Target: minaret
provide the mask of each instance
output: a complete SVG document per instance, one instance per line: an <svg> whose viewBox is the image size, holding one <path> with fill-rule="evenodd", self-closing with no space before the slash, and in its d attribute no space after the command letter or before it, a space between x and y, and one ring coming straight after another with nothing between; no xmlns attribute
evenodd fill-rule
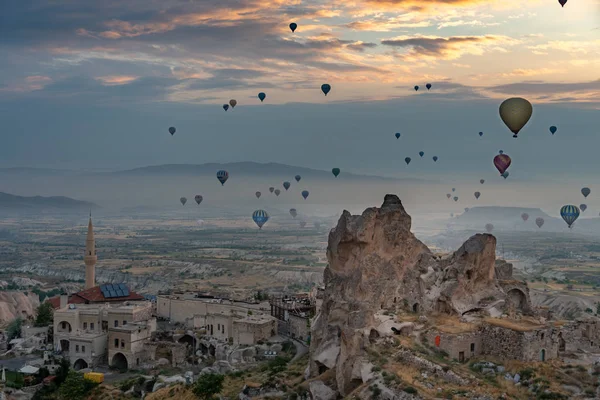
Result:
<svg viewBox="0 0 600 400"><path fill-rule="evenodd" d="M85 252L84 261L86 267L85 276L85 289L91 288L95 286L95 265L97 261L95 246L95 242L92 223L91 211L88 226L88 230L86 240L86 248Z"/></svg>

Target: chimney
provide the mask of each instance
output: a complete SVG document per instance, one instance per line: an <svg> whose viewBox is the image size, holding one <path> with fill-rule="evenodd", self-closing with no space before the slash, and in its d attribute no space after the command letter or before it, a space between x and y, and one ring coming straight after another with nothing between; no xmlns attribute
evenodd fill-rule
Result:
<svg viewBox="0 0 600 400"><path fill-rule="evenodd" d="M60 309L67 307L68 303L68 297L70 297L66 294L61 294L60 297Z"/></svg>

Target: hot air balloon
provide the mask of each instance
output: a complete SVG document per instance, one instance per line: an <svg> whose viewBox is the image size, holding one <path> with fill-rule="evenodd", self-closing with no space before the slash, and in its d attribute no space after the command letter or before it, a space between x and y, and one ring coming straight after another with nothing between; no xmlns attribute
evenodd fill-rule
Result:
<svg viewBox="0 0 600 400"><path fill-rule="evenodd" d="M229 108L229 105L227 104L223 104L223 108L226 112Z"/></svg>
<svg viewBox="0 0 600 400"><path fill-rule="evenodd" d="M533 108L530 102L522 98L514 97L516 98L509 98L502 103L499 108L500 117L508 128L514 133L513 137L516 138L519 132L526 124L532 116Z"/></svg>
<svg viewBox="0 0 600 400"><path fill-rule="evenodd" d="M550 126L549 130L553 136L556 133L557 129L557 127L555 126Z"/></svg>
<svg viewBox="0 0 600 400"><path fill-rule="evenodd" d="M397 139L399 139L401 135L400 133L395 133L396 140Z"/></svg>
<svg viewBox="0 0 600 400"><path fill-rule="evenodd" d="M503 150L499 150L499 154L504 154Z"/></svg>
<svg viewBox="0 0 600 400"><path fill-rule="evenodd" d="M174 135L175 131L176 133L176 128L174 127L170 127L168 130L171 135Z"/></svg>
<svg viewBox="0 0 600 400"><path fill-rule="evenodd" d="M452 192L455 192L456 189L454 188L452 188Z"/></svg>
<svg viewBox="0 0 600 400"><path fill-rule="evenodd" d="M298 183L301 179L301 176L300 175L296 175L295 178L295 179Z"/></svg>
<svg viewBox="0 0 600 400"><path fill-rule="evenodd" d="M483 136L483 132L479 132L479 136L482 137Z"/></svg>
<svg viewBox="0 0 600 400"><path fill-rule="evenodd" d="M591 192L591 190L587 187L585 187L581 189L581 194L582 192L583 196L587 198L587 197Z"/></svg>
<svg viewBox="0 0 600 400"><path fill-rule="evenodd" d="M286 181L284 183L283 181L283 186L286 191L290 188L291 185L290 182Z"/></svg>
<svg viewBox="0 0 600 400"><path fill-rule="evenodd" d="M275 189L274 192L276 196L279 196L280 192L280 190L279 189Z"/></svg>
<svg viewBox="0 0 600 400"><path fill-rule="evenodd" d="M499 154L494 157L493 162L496 168L497 168L501 175L504 174L511 164L511 158L507 155L503 154Z"/></svg>
<svg viewBox="0 0 600 400"><path fill-rule="evenodd" d="M204 220L200 219L198 221L197 219L197 223L199 226L203 226L205 222Z"/></svg>
<svg viewBox="0 0 600 400"><path fill-rule="evenodd" d="M479 198L481 194L479 191L476 191L474 194L474 195L476 199L480 199Z"/></svg>
<svg viewBox="0 0 600 400"><path fill-rule="evenodd" d="M297 210L295 208L291 208L289 211L290 214L294 219L297 215Z"/></svg>
<svg viewBox="0 0 600 400"><path fill-rule="evenodd" d="M321 225L320 222L316 221L313 223L313 224L316 229L319 229Z"/></svg>
<svg viewBox="0 0 600 400"><path fill-rule="evenodd" d="M558 0L558 1L562 8L563 6L564 8L564 6L567 2L567 0Z"/></svg>
<svg viewBox="0 0 600 400"><path fill-rule="evenodd" d="M420 151L419 154L421 158L424 156L424 152L422 151Z"/></svg>
<svg viewBox="0 0 600 400"><path fill-rule="evenodd" d="M301 194L302 194L302 197L306 200L309 195L309 192L307 190L303 190Z"/></svg>
<svg viewBox="0 0 600 400"><path fill-rule="evenodd" d="M258 95L258 99L259 98L262 103L266 97L266 94L264 92L260 92Z"/></svg>
<svg viewBox="0 0 600 400"><path fill-rule="evenodd" d="M577 206L571 205L564 205L560 210L560 214L563 219L568 225L569 228L572 228L573 223L576 221L580 214L580 212Z"/></svg>
<svg viewBox="0 0 600 400"><path fill-rule="evenodd" d="M231 109L235 108L236 104L237 106L237 101L235 99L231 99L229 102L229 105L233 108Z"/></svg>
<svg viewBox="0 0 600 400"><path fill-rule="evenodd" d="M199 206L200 204L203 200L203 196L199 195L197 195L196 194L195 199L196 202Z"/></svg>
<svg viewBox="0 0 600 400"><path fill-rule="evenodd" d="M304 228L306 225L306 221L300 221L299 224L301 228Z"/></svg>
<svg viewBox="0 0 600 400"><path fill-rule="evenodd" d="M468 206L467 208L464 208L465 213L466 212L470 211L469 210Z"/></svg>
<svg viewBox="0 0 600 400"><path fill-rule="evenodd" d="M585 212L586 208L587 210L587 205L585 204L580 204L580 208L581 212Z"/></svg>
<svg viewBox="0 0 600 400"><path fill-rule="evenodd" d="M333 174L336 178L340 173L340 169L338 168L333 168L332 171Z"/></svg>
<svg viewBox="0 0 600 400"><path fill-rule="evenodd" d="M257 198L260 198L261 196L261 192L259 191L258 190L255 194Z"/></svg>
<svg viewBox="0 0 600 400"><path fill-rule="evenodd" d="M456 203L457 202L459 198L455 196L453 199Z"/></svg>
<svg viewBox="0 0 600 400"><path fill-rule="evenodd" d="M480 179L480 184L484 184L485 180L484 179Z"/></svg>
<svg viewBox="0 0 600 400"><path fill-rule="evenodd" d="M485 225L485 228L489 234L490 233L492 232L494 228L493 224L489 223Z"/></svg>
<svg viewBox="0 0 600 400"><path fill-rule="evenodd" d="M275 189L274 187L270 187L269 189L270 193L273 193Z"/></svg>
<svg viewBox="0 0 600 400"><path fill-rule="evenodd" d="M223 186L228 179L229 175L227 171L223 170L219 170L216 175L218 180L220 181Z"/></svg>
<svg viewBox="0 0 600 400"><path fill-rule="evenodd" d="M522 221L527 221L529 217L530 216L526 213L522 213L521 216L521 218L524 220Z"/></svg>
<svg viewBox="0 0 600 400"><path fill-rule="evenodd" d="M426 86L427 90L430 90L432 86L430 83L427 83Z"/></svg>
<svg viewBox="0 0 600 400"><path fill-rule="evenodd" d="M539 217L537 217L535 222L539 229L540 228L544 225L544 221L545 222L543 218Z"/></svg>
<svg viewBox="0 0 600 400"><path fill-rule="evenodd" d="M184 205L186 204L187 200L187 198L183 197L181 197L180 200L181 204Z"/></svg>
<svg viewBox="0 0 600 400"><path fill-rule="evenodd" d="M331 86L328 84L322 84L321 87L322 92L327 96L327 95L330 91L331 90Z"/></svg>
<svg viewBox="0 0 600 400"><path fill-rule="evenodd" d="M406 157L405 160L405 161L407 165L411 162L411 158L410 157Z"/></svg>
<svg viewBox="0 0 600 400"><path fill-rule="evenodd" d="M414 88L415 91L418 91L419 90L419 86L417 85L415 85Z"/></svg>
<svg viewBox="0 0 600 400"><path fill-rule="evenodd" d="M437 156L434 156L433 159L434 162L437 162L438 158Z"/></svg>
<svg viewBox="0 0 600 400"><path fill-rule="evenodd" d="M259 228L260 229L262 229L262 226L269 220L269 216L266 211L262 210L257 210L252 214L252 218L256 224Z"/></svg>
<svg viewBox="0 0 600 400"><path fill-rule="evenodd" d="M449 193L446 195L449 200L451 197L452 197L450 193Z"/></svg>
<svg viewBox="0 0 600 400"><path fill-rule="evenodd" d="M507 171L505 171L501 176L505 179L507 179L508 175L509 177L509 172Z"/></svg>
<svg viewBox="0 0 600 400"><path fill-rule="evenodd" d="M292 32L296 32L295 31L297 27L297 24L292 22L292 23L289 24L289 28L290 28Z"/></svg>

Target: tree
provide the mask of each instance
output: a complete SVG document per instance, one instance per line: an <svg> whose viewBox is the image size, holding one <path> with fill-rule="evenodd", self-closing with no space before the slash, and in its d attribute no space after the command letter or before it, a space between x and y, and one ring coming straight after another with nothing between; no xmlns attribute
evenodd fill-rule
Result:
<svg viewBox="0 0 600 400"><path fill-rule="evenodd" d="M43 327L52 324L53 320L53 314L54 308L50 302L44 302L38 306L36 315L36 319L33 326L39 327Z"/></svg>
<svg viewBox="0 0 600 400"><path fill-rule="evenodd" d="M8 338L9 341L13 339L21 337L21 332L23 320L19 317L17 317L9 324L6 330Z"/></svg>
<svg viewBox="0 0 600 400"><path fill-rule="evenodd" d="M60 400L79 400L83 399L86 393L86 384L83 375L71 370L68 374L65 380L60 387L58 392L58 396Z"/></svg>
<svg viewBox="0 0 600 400"><path fill-rule="evenodd" d="M600 303L599 301L596 305L596 313L600 315Z"/></svg>
<svg viewBox="0 0 600 400"><path fill-rule="evenodd" d="M223 387L224 375L216 374L204 374L200 375L197 381L193 390L194 394L200 399L205 400L209 400L213 399L213 396L221 392Z"/></svg>

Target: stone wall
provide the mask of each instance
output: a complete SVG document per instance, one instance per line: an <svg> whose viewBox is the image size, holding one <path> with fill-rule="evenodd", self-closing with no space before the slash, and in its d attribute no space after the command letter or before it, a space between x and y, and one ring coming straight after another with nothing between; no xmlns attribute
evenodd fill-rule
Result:
<svg viewBox="0 0 600 400"><path fill-rule="evenodd" d="M600 353L600 320L594 319L589 320L578 320L564 326L558 339L560 351L572 352L581 351ZM561 349L561 344L563 345Z"/></svg>
<svg viewBox="0 0 600 400"><path fill-rule="evenodd" d="M154 342L148 342L144 343L144 348L147 353L147 357L149 360L156 361L157 359L157 350L167 350L170 356L171 360L172 366L176 366L184 364L186 357L187 349L185 344L171 342L158 341Z"/></svg>
<svg viewBox="0 0 600 400"><path fill-rule="evenodd" d="M548 360L558 358L559 340L560 329L551 327L527 332L522 332L500 327L492 326L485 326L480 329L482 344L482 354L497 356L506 359L512 359L529 362Z"/></svg>
<svg viewBox="0 0 600 400"><path fill-rule="evenodd" d="M449 334L433 330L429 332L425 336L429 345L435 347L448 353L449 357L453 359L465 361L475 356L482 354L482 336L480 332L465 333L457 334ZM440 336L440 345L436 347L436 337Z"/></svg>

